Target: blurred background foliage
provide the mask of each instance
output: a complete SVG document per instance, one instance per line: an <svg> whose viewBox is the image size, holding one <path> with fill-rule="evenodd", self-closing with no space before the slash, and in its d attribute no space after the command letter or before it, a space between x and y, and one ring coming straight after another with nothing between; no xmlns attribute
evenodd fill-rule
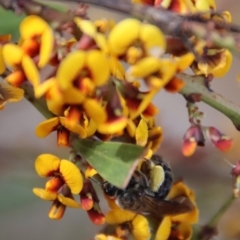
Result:
<svg viewBox="0 0 240 240"><path fill-rule="evenodd" d="M68 209L61 221L53 221L48 218L48 212L51 203L42 201L32 194L32 187L44 187L45 180L38 177L34 169L34 160L40 153L51 153L63 158L68 158L68 149L58 149L56 145L56 138L54 134L45 139L38 139L35 135L35 126L45 118L24 100L16 104L7 104L4 111L0 112L1 123L0 128L0 240L24 239L45 240L60 240L69 239L74 240L91 239L99 227L94 227L89 221L86 213L80 210ZM198 149L196 153L190 158L184 158L181 153L182 137L189 126L187 112L184 98L178 94L168 94L163 89L153 102L161 109L157 121L164 129L164 141L158 152L171 164L176 178L181 177L195 191L200 212L200 224L204 225L232 193L230 173L231 169L224 161L225 158L234 163L238 161L240 157L239 147L240 143L240 135L227 118L220 113L202 103L198 104L200 108L206 115L203 125L216 127L228 135L233 137L235 141L234 147L229 153L223 154L219 152L207 141L206 147ZM239 71L239 59L235 58L233 65L229 73L222 79L213 80L212 88L219 93L236 103L240 105L240 88L236 78ZM215 239L240 239L240 202L238 198L223 217L219 224L220 235ZM14 41L18 41L18 25L23 16L16 16L11 12L7 12L0 9L0 34L12 33ZM240 1L232 0L216 0L218 10L229 10L233 16L233 22L240 24L239 12L240 6ZM93 20L104 17L114 19L118 21L126 16L94 7L90 7L89 14ZM103 212L107 210L106 202L101 202ZM59 9L64 10L63 6L52 4ZM67 7L74 8L74 4L67 3Z"/></svg>

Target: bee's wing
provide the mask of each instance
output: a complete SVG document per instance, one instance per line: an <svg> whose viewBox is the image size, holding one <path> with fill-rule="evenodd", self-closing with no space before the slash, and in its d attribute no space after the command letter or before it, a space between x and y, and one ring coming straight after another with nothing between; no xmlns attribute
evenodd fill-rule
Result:
<svg viewBox="0 0 240 240"><path fill-rule="evenodd" d="M149 213L155 216L155 217L160 218L163 216L168 215L175 215L189 212L193 209L193 205L190 200L186 197L180 197L171 201L154 198L147 195L146 195L142 197L141 213L142 212Z"/></svg>

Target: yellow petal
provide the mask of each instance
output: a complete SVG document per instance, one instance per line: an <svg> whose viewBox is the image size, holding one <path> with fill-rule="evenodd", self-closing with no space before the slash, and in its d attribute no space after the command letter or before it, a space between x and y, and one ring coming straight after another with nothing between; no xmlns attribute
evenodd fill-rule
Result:
<svg viewBox="0 0 240 240"><path fill-rule="evenodd" d="M49 201L55 201L53 200L57 199L57 193L55 192L51 192L44 190L46 189L34 188L33 191L34 194L44 200Z"/></svg>
<svg viewBox="0 0 240 240"><path fill-rule="evenodd" d="M97 126L95 122L94 122L91 118L88 126L86 130L86 137L90 137L91 136L96 132L97 128Z"/></svg>
<svg viewBox="0 0 240 240"><path fill-rule="evenodd" d="M95 25L90 21L88 20L84 20L78 17L76 17L75 16L74 21L77 25L82 31L84 33L88 35L93 38L96 32L97 32L96 29Z"/></svg>
<svg viewBox="0 0 240 240"><path fill-rule="evenodd" d="M181 234L182 235L184 240L191 240L192 234L192 226L189 224L185 222L180 222L182 223L178 225L177 229Z"/></svg>
<svg viewBox="0 0 240 240"><path fill-rule="evenodd" d="M58 117L54 117L56 118L52 118L44 121L37 126L35 132L38 137L43 138L47 136L53 131L57 130L57 128L60 124L60 121Z"/></svg>
<svg viewBox="0 0 240 240"><path fill-rule="evenodd" d="M4 45L2 50L3 58L6 64L7 65L11 67L17 67L15 66L20 65L24 54L23 50L17 45L8 43Z"/></svg>
<svg viewBox="0 0 240 240"><path fill-rule="evenodd" d="M129 135L129 136L133 138L134 136L135 138L136 130L136 126L133 120L129 119L128 118L128 122L126 128Z"/></svg>
<svg viewBox="0 0 240 240"><path fill-rule="evenodd" d="M56 79L54 78L50 78L52 79L49 79L40 84L34 88L35 96L36 98L40 98L41 97L52 88L55 87L56 83Z"/></svg>
<svg viewBox="0 0 240 240"><path fill-rule="evenodd" d="M86 138L86 131L82 126L78 124L72 125L71 122L68 121L67 118L63 117L58 118L60 119L60 122L62 126L63 126L70 131L77 134L82 138Z"/></svg>
<svg viewBox="0 0 240 240"><path fill-rule="evenodd" d="M51 56L53 50L54 40L54 36L51 28L49 27L47 27L44 31L41 37L41 43L39 57L38 67L41 68L45 66L48 62Z"/></svg>
<svg viewBox="0 0 240 240"><path fill-rule="evenodd" d="M67 197L64 196L59 194L58 196L58 200L64 205L68 207L75 208L81 208L81 204L75 201L74 199Z"/></svg>
<svg viewBox="0 0 240 240"><path fill-rule="evenodd" d="M32 83L33 87L36 87L40 82L40 75L37 67L34 62L28 55L24 55L22 59L22 66L25 74L28 81Z"/></svg>
<svg viewBox="0 0 240 240"><path fill-rule="evenodd" d="M153 25L147 24L142 24L140 30L139 37L143 44L146 51L150 56L159 57L165 52L166 47L166 43L164 35L159 28Z"/></svg>
<svg viewBox="0 0 240 240"><path fill-rule="evenodd" d="M107 118L107 114L106 111L102 105L97 100L88 98L83 102L83 106L86 113L90 118L92 118L95 123L98 124L105 122Z"/></svg>
<svg viewBox="0 0 240 240"><path fill-rule="evenodd" d="M85 178L90 178L95 175L99 173L95 170L95 169L90 166L86 169L85 174Z"/></svg>
<svg viewBox="0 0 240 240"><path fill-rule="evenodd" d="M159 226L157 231L155 240L168 240L169 237L171 232L171 221L170 217L164 217Z"/></svg>
<svg viewBox="0 0 240 240"><path fill-rule="evenodd" d="M126 77L131 81L137 78L144 78L159 71L160 69L160 63L161 63L159 59L151 57L147 57L143 59L138 61L137 63L129 68L126 73Z"/></svg>
<svg viewBox="0 0 240 240"><path fill-rule="evenodd" d="M41 35L48 26L47 22L38 16L36 15L29 15L22 21L19 28L21 37L24 39L35 37L37 35Z"/></svg>
<svg viewBox="0 0 240 240"><path fill-rule="evenodd" d="M118 59L114 57L109 57L109 62L111 74L118 79L123 80L125 75L125 69L124 67Z"/></svg>
<svg viewBox="0 0 240 240"><path fill-rule="evenodd" d="M137 145L141 146L145 146L147 142L148 136L148 127L146 123L143 119L141 119L136 129L136 141Z"/></svg>
<svg viewBox="0 0 240 240"><path fill-rule="evenodd" d="M57 200L56 199L53 203L49 212L49 218L56 220L58 220L62 218L64 214L66 207L66 206L61 203Z"/></svg>
<svg viewBox="0 0 240 240"><path fill-rule="evenodd" d="M114 236L107 235L101 234L97 234L99 235L96 235L94 239L97 240L123 240L120 238L118 238Z"/></svg>
<svg viewBox="0 0 240 240"><path fill-rule="evenodd" d="M110 211L106 214L106 222L109 224L120 224L125 222L130 221L136 216L136 214L129 211L124 210L120 209L114 209Z"/></svg>
<svg viewBox="0 0 240 240"><path fill-rule="evenodd" d="M177 66L178 72L182 72L188 68L192 63L193 62L195 57L194 58L194 54L190 52L191 53L188 53L178 58L177 59Z"/></svg>
<svg viewBox="0 0 240 240"><path fill-rule="evenodd" d="M125 19L117 24L112 30L110 33L108 38L110 50L114 55L120 55L124 54L127 49L134 41L138 39L141 25L141 21L134 19Z"/></svg>
<svg viewBox="0 0 240 240"><path fill-rule="evenodd" d="M54 173L59 171L60 163L60 159L57 157L51 154L42 154L38 156L35 161L35 169L39 176L44 177L52 176Z"/></svg>
<svg viewBox="0 0 240 240"><path fill-rule="evenodd" d="M134 237L134 239L139 240L143 240L150 239L151 236L149 223L145 217L141 215L137 215L137 216L133 218L132 222L133 230L132 228L132 233Z"/></svg>
<svg viewBox="0 0 240 240"><path fill-rule="evenodd" d="M101 86L107 82L110 74L110 69L109 64L106 57L98 50L93 50L88 52L87 57L86 65L90 71L91 77L96 86Z"/></svg>
<svg viewBox="0 0 240 240"><path fill-rule="evenodd" d="M80 171L76 165L69 161L62 159L60 165L60 173L61 173L63 178L73 194L77 194L82 190L83 184L83 180Z"/></svg>
<svg viewBox="0 0 240 240"><path fill-rule="evenodd" d="M218 67L217 65L215 69L214 69L212 73L215 77L219 77L219 78L224 76L229 70L232 64L232 55L230 51L228 50L224 50L224 54L223 59L219 65Z"/></svg>
<svg viewBox="0 0 240 240"><path fill-rule="evenodd" d="M61 61L61 62L58 69L56 77L59 84L60 88L65 89L70 88L68 87L72 85L72 83L80 72L84 65L86 60L87 53L86 53L83 51L75 51L70 53Z"/></svg>
<svg viewBox="0 0 240 240"><path fill-rule="evenodd" d="M0 74L4 73L4 72L6 68L5 69L5 65L2 52L2 45L0 45Z"/></svg>
<svg viewBox="0 0 240 240"><path fill-rule="evenodd" d="M69 86L69 88L65 90L62 91L62 95L63 97L64 103L69 104L82 104L83 100L85 99L85 95L79 90L78 89L71 86Z"/></svg>
<svg viewBox="0 0 240 240"><path fill-rule="evenodd" d="M114 134L119 132L123 130L126 126L128 122L128 118L126 117L120 117L111 121L107 121L98 125L98 130L100 133L107 134Z"/></svg>
<svg viewBox="0 0 240 240"><path fill-rule="evenodd" d="M169 199L173 199L182 196L188 197L191 201L194 207L192 211L189 212L184 214L180 214L172 217L172 221L183 222L190 223L192 224L197 222L199 217L199 212L196 206L194 193L182 182L180 181L176 183L175 183L172 188L168 196L166 197Z"/></svg>
<svg viewBox="0 0 240 240"><path fill-rule="evenodd" d="M151 103L151 102L153 98L156 94L157 92L152 90L148 93L144 95L144 97L140 103L137 109L135 110L133 110L129 108L129 111L130 119L135 119L137 117L147 109ZM158 112L155 112L155 116L157 113ZM157 110L155 107L154 109L157 111Z"/></svg>

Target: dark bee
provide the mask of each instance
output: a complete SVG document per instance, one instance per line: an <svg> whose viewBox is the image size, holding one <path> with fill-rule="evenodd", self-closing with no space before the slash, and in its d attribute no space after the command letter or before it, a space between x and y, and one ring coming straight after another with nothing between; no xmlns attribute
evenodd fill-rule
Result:
<svg viewBox="0 0 240 240"><path fill-rule="evenodd" d="M171 170L169 166L158 156L154 155L151 159L151 161L146 161L142 164L141 171L135 171L128 185L124 190L116 188L111 184L107 182L103 183L103 189L105 194L112 198L116 198L116 203L123 209L138 213L147 213L159 218L163 217L165 215L175 215L188 212L192 210L192 204L187 197L180 197L171 201L169 200L165 200L165 198L169 192L172 186L173 179ZM156 189L152 189L153 176L151 176L151 168L161 166L165 173L164 180L159 182L160 184L153 187Z"/></svg>

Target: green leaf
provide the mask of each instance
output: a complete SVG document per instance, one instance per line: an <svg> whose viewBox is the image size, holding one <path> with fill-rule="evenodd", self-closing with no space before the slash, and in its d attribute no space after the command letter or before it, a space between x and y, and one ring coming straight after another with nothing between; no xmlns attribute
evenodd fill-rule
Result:
<svg viewBox="0 0 240 240"><path fill-rule="evenodd" d="M125 188L129 181L133 172L138 164L140 158L144 151L144 148L133 144L118 142L102 142L85 139L86 140L78 140L73 141L73 146L75 150L79 152L88 162L104 179L117 187L121 188Z"/></svg>
<svg viewBox="0 0 240 240"><path fill-rule="evenodd" d="M11 11L8 11L4 9L0 8L0 35L11 34L14 41L17 41L19 37L19 25L22 20L25 16L23 15L17 15Z"/></svg>

